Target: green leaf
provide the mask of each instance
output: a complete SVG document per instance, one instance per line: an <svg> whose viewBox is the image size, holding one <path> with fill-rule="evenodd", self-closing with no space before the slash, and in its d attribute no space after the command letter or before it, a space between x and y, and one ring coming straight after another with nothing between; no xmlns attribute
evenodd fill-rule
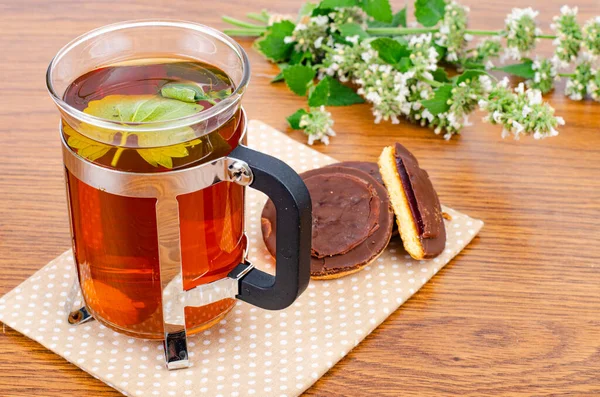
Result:
<svg viewBox="0 0 600 397"><path fill-rule="evenodd" d="M409 57L406 58L402 58L397 64L393 65L395 69L403 73L407 72L412 66L412 63Z"/></svg>
<svg viewBox="0 0 600 397"><path fill-rule="evenodd" d="M302 109L298 109L296 112L286 118L291 128L296 130L301 129L300 125L299 125L301 117L306 114L308 114L307 110Z"/></svg>
<svg viewBox="0 0 600 397"><path fill-rule="evenodd" d="M319 8L329 8L327 9L341 8L357 6L359 1L355 0L324 0L319 4Z"/></svg>
<svg viewBox="0 0 600 397"><path fill-rule="evenodd" d="M447 111L450 107L448 101L451 97L451 92L454 87L450 84L444 84L435 91L435 95L433 99L424 100L420 103L434 115L436 115Z"/></svg>
<svg viewBox="0 0 600 397"><path fill-rule="evenodd" d="M364 103L364 99L351 88L328 76L325 76L311 91L309 97L309 106L314 107L323 105L328 106L346 106L359 103Z"/></svg>
<svg viewBox="0 0 600 397"><path fill-rule="evenodd" d="M303 16L311 15L313 11L318 5L309 1L303 4L299 11L299 15L298 16L300 20Z"/></svg>
<svg viewBox="0 0 600 397"><path fill-rule="evenodd" d="M374 20L391 23L393 18L391 6L388 0L362 0L361 5L363 9L367 14L375 19Z"/></svg>
<svg viewBox="0 0 600 397"><path fill-rule="evenodd" d="M186 157L189 153L186 147L182 143L177 145L164 147L141 149L137 149L138 154L147 162L155 167L162 166L166 168L173 168L173 163L172 158L181 158Z"/></svg>
<svg viewBox="0 0 600 397"><path fill-rule="evenodd" d="M231 87L222 90L205 92L200 85L193 83L170 83L165 85L161 89L161 93L162 97L167 98L174 99L185 102L192 103L204 100L216 105L215 99L223 100L232 93Z"/></svg>
<svg viewBox="0 0 600 397"><path fill-rule="evenodd" d="M327 105L330 89L329 78L324 78L313 88L309 94L308 103L309 107L318 107L322 105Z"/></svg>
<svg viewBox="0 0 600 397"><path fill-rule="evenodd" d="M394 15L392 19L392 26L395 27L406 27L407 25L407 7L404 7L403 9L399 11L395 14Z"/></svg>
<svg viewBox="0 0 600 397"><path fill-rule="evenodd" d="M533 60L527 59L523 62L518 64L514 64L501 67L496 67L492 70L501 71L516 76L527 79L533 79L535 76L535 72L532 67L533 65Z"/></svg>
<svg viewBox="0 0 600 397"><path fill-rule="evenodd" d="M450 81L450 80L447 73L446 73L445 69L441 68L438 67L432 74L434 78L435 81L441 82L445 83Z"/></svg>
<svg viewBox="0 0 600 397"><path fill-rule="evenodd" d="M170 98L185 102L192 103L196 102L196 92L193 88L188 87L184 84L167 84L161 88L161 95L166 98Z"/></svg>
<svg viewBox="0 0 600 397"><path fill-rule="evenodd" d="M293 52L288 63L291 65L299 64L303 63L304 60L310 59L312 58L312 54L308 51L304 52Z"/></svg>
<svg viewBox="0 0 600 397"><path fill-rule="evenodd" d="M433 43L433 47L435 48L438 55L437 54L437 58L438 62L444 58L447 52L447 48L441 46L436 43Z"/></svg>
<svg viewBox="0 0 600 397"><path fill-rule="evenodd" d="M286 83L291 90L298 95L304 96L306 93L309 84L314 78L316 74L315 70L311 67L303 65L295 65L287 67L283 71L283 75Z"/></svg>
<svg viewBox="0 0 600 397"><path fill-rule="evenodd" d="M482 63L470 61L466 60L468 61L462 62L461 61L460 66L464 69L470 69L485 70L485 65Z"/></svg>
<svg viewBox="0 0 600 397"><path fill-rule="evenodd" d="M283 21L275 23L270 27L263 37L255 41L255 45L260 52L267 58L275 62L279 62L286 61L290 56L293 50L294 43L285 43L284 40L286 36L291 36L295 26L290 20L284 20Z"/></svg>
<svg viewBox="0 0 600 397"><path fill-rule="evenodd" d="M167 121L191 115L201 111L203 106L196 104L154 95L109 95L99 100L91 101L83 112L98 117L124 123L131 123L159 121ZM188 152L186 147L195 136L193 129L186 127L167 132L162 131L156 132L144 132L137 134L138 145L149 147L151 148L136 149L140 156L149 163L156 167L160 165L167 168L172 168L172 157L186 157ZM101 157L100 151L91 153L91 149L82 148L85 155ZM80 134L74 144L82 146ZM117 152L111 164L115 166L118 159ZM183 144L177 142L189 141ZM225 93L216 95L229 95ZM85 134L84 129L80 133ZM123 132L125 138L127 133Z"/></svg>
<svg viewBox="0 0 600 397"><path fill-rule="evenodd" d="M279 63L277 65L280 71L271 81L271 83L279 82L284 80L283 74L283 70L289 66L288 63Z"/></svg>
<svg viewBox="0 0 600 397"><path fill-rule="evenodd" d="M430 27L434 26L443 18L446 4L445 0L415 0L415 10L414 14L418 22L422 25L426 27Z"/></svg>
<svg viewBox="0 0 600 397"><path fill-rule="evenodd" d="M375 40L370 43L371 47L378 52L379 57L385 62L389 64L394 65L398 63L401 59L410 56L410 51L407 45L404 45L399 42L395 40L390 38L383 37Z"/></svg>
<svg viewBox="0 0 600 397"><path fill-rule="evenodd" d="M78 155L91 161L94 161L102 157L112 149L112 147L108 145L97 142L78 133L67 125L63 125L65 133L69 135L67 142L67 145L73 149L75 149Z"/></svg>
<svg viewBox="0 0 600 397"><path fill-rule="evenodd" d="M390 23L374 20L368 22L368 26L373 28L382 27L407 27L407 8L405 7L393 15L392 20Z"/></svg>
<svg viewBox="0 0 600 397"><path fill-rule="evenodd" d="M209 98L222 100L226 98L232 94L232 90L231 88L228 88L217 91L210 91L208 92L208 96Z"/></svg>
<svg viewBox="0 0 600 397"><path fill-rule="evenodd" d="M468 80L472 81L475 78L481 75L488 75L488 74L485 70L481 70L476 69L472 70L467 70L463 72L460 76L454 77L456 86L457 85L461 83Z"/></svg>
<svg viewBox="0 0 600 397"><path fill-rule="evenodd" d="M350 37L358 35L360 40L369 37L369 34L365 32L359 24L353 23L346 23L339 26L340 33L343 38Z"/></svg>
<svg viewBox="0 0 600 397"><path fill-rule="evenodd" d="M329 106L346 106L354 104L365 103L364 99L359 95L351 88L341 83L337 80L327 76L326 78L329 82L329 94L327 104Z"/></svg>
<svg viewBox="0 0 600 397"><path fill-rule="evenodd" d="M153 95L109 95L99 100L90 101L84 112L94 116L110 120L126 123L130 123L160 121L165 121L172 120L200 112L204 107L194 103L189 103Z"/></svg>

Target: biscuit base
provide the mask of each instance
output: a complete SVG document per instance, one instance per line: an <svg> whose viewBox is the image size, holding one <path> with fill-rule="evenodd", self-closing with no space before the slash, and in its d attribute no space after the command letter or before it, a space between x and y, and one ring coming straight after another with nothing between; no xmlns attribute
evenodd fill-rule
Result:
<svg viewBox="0 0 600 397"><path fill-rule="evenodd" d="M352 268L347 271L341 271L333 273L322 275L313 275L311 272L311 279L316 280L329 280L336 279L350 275L356 273L360 271L364 268L368 266L378 259L383 252L383 250L379 253L369 261L362 265Z"/></svg>
<svg viewBox="0 0 600 397"><path fill-rule="evenodd" d="M420 260L425 258L425 252L419 236L418 228L413 217L412 212L399 175L396 166L396 162L393 145L384 148L378 160L381 175L388 192L390 199L393 208L403 244L405 249L412 258Z"/></svg>

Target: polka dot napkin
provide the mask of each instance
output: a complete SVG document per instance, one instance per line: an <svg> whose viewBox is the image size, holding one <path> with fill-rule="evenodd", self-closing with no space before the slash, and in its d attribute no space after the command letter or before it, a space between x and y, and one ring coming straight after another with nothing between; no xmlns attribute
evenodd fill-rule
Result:
<svg viewBox="0 0 600 397"><path fill-rule="evenodd" d="M75 274L72 253L68 251L58 257L0 300L0 321L38 342L127 396L296 396L302 393L382 322L468 244L484 223L445 207L452 220L446 222L448 237L446 249L440 257L427 261L415 261L406 255L398 238L394 237L385 252L372 264L360 272L341 279L329 281L312 281L304 294L289 309L274 312L262 310L240 301L232 312L217 325L189 339L192 368L168 372L164 365L163 348L161 342L133 339L116 333L93 321L77 326L69 326L66 321L65 300ZM251 147L280 158L300 172L335 162L332 158L319 153L258 121L249 123L249 141ZM266 271L274 271L274 262L263 245L260 228L260 213L266 197L249 188L247 198L247 231L251 242L250 261Z"/></svg>

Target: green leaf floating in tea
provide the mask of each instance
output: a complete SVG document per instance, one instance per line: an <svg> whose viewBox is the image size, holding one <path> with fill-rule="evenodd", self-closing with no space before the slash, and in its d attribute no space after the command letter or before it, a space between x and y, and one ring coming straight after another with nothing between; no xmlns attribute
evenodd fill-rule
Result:
<svg viewBox="0 0 600 397"><path fill-rule="evenodd" d="M100 100L90 101L84 112L94 116L110 120L126 123L148 122L161 121L167 121L191 115L200 112L204 107L197 104L184 102L180 100L171 99L153 95L109 95Z"/></svg>
<svg viewBox="0 0 600 397"><path fill-rule="evenodd" d="M91 161L97 160L110 151L111 147L107 145L101 144L83 135L76 133L72 128L65 124L64 127L66 129L69 136L67 143L70 148L77 149L78 155Z"/></svg>
<svg viewBox="0 0 600 397"><path fill-rule="evenodd" d="M91 115L105 119L125 123L136 123L160 121L168 121L198 113L203 109L203 105L152 95L109 95L100 100L90 102L84 112ZM131 133L121 132L121 146L125 145L129 135L136 134L138 138L138 143L151 148L136 149L140 156L150 164L156 167L161 166L168 168L173 168L172 159L185 157L189 154L187 148L201 143L201 139L194 139L195 135L190 126L167 132L149 132ZM104 144L98 143L79 134L69 136L68 145L79 150L78 154L92 161L101 157L113 147ZM120 146L115 153L111 165L115 167L124 148ZM80 132L84 133L94 128L85 124Z"/></svg>
<svg viewBox="0 0 600 397"><path fill-rule="evenodd" d="M190 103L201 101L206 101L214 105L217 103L215 99L221 100L232 94L231 88L229 88L217 91L211 91L205 92L201 85L190 83L170 83L165 85L161 88L161 92L162 97Z"/></svg>

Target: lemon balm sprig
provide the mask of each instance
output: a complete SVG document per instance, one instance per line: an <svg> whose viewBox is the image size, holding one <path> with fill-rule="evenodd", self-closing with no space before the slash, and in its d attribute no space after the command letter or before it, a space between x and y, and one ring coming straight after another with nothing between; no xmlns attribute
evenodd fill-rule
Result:
<svg viewBox="0 0 600 397"><path fill-rule="evenodd" d="M543 99L541 95L552 90L557 80L567 78L566 93L570 98L580 100L587 96L600 100L600 75L596 62L600 55L600 16L590 20L580 27L576 8L562 7L552 26L552 34L545 33L537 21L539 12L529 7L512 9L505 17L503 30L479 30L468 27L469 8L455 1L439 0L415 0L414 7L417 24L409 27L405 8L394 13L388 0L323 0L318 3L306 3L296 16L282 15L264 11L248 15L249 22L223 17L236 28L225 30L228 34L258 37L253 46L268 59L279 66L280 72L272 81L283 81L295 93L307 99L307 108L299 110L288 118L291 128L303 130L311 143L319 141L327 144L333 133L331 116L325 106L344 106L365 102L371 104L375 124L388 121L396 125L404 119L430 128L448 140L469 124L469 116L477 107L487 112L486 121L503 126L503 136L544 138L557 135L557 127L565 123ZM501 71L526 80L516 90L488 75L489 70ZM540 40L553 40L555 55L550 58L530 58ZM510 64L500 65L510 59Z"/></svg>

